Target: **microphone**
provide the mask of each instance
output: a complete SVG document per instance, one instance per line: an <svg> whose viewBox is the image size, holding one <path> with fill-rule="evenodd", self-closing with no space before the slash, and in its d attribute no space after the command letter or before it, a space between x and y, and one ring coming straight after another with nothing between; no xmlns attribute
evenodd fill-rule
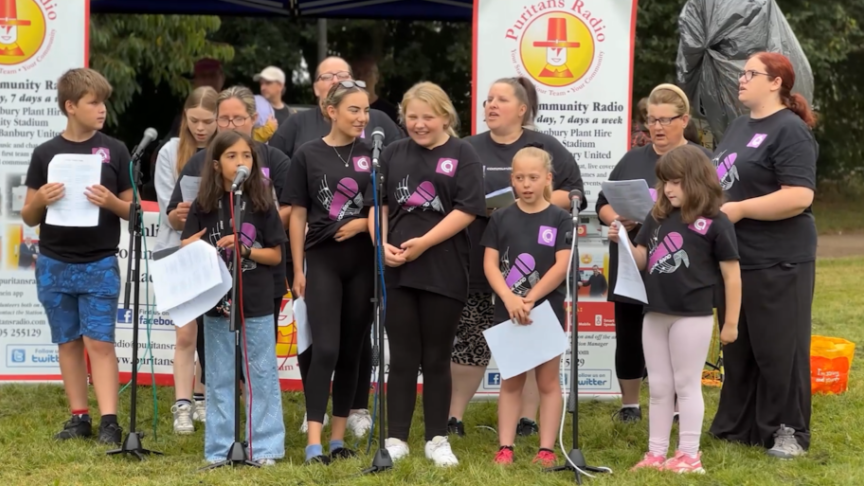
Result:
<svg viewBox="0 0 864 486"><path fill-rule="evenodd" d="M379 158L382 150L385 137L385 133L382 127L377 127L372 131L373 149L372 158L373 166L377 169L379 166Z"/></svg>
<svg viewBox="0 0 864 486"><path fill-rule="evenodd" d="M232 183L231 191L236 191L250 175L250 170L245 166L238 166L237 171Z"/></svg>
<svg viewBox="0 0 864 486"><path fill-rule="evenodd" d="M158 133L155 129L151 128L147 128L144 133L143 137L139 143L133 151L132 156L132 160L138 160L142 156L144 151L148 145L152 142L157 139Z"/></svg>
<svg viewBox="0 0 864 486"><path fill-rule="evenodd" d="M578 189L574 189L570 191L569 196L571 203L571 211L574 218L578 217L579 209L583 197L583 193Z"/></svg>

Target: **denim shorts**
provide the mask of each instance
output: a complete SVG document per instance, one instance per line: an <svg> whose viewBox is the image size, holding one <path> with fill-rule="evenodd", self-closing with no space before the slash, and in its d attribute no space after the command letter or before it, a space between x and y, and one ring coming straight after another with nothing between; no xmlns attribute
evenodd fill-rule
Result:
<svg viewBox="0 0 864 486"><path fill-rule="evenodd" d="M63 262L41 255L37 260L35 270L38 298L45 310L51 331L52 342L56 344L64 344L85 336L93 340L114 343L120 285L119 263L116 256L111 256L92 262L76 264Z"/></svg>

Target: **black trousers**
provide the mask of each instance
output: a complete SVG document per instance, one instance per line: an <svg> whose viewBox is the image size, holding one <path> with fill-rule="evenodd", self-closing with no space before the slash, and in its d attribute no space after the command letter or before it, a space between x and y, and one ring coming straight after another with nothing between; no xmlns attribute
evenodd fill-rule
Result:
<svg viewBox="0 0 864 486"><path fill-rule="evenodd" d="M760 270L742 270L742 308L738 326L739 334L735 342L724 347L725 380L722 387L718 410L710 429L711 434L721 439L769 448L773 446L773 434L783 425L793 428L799 444L806 449L810 446L811 395L810 368L811 313L815 282L815 262L783 264ZM725 321L725 300L718 315L721 326Z"/></svg>
<svg viewBox="0 0 864 486"><path fill-rule="evenodd" d="M385 324L389 342L390 366L387 394L389 437L407 441L415 406L419 371L422 365L423 377L423 403L426 441L431 440L436 436L446 436L452 386L450 362L456 332L464 304L458 300L422 290L403 288L388 288Z"/></svg>
<svg viewBox="0 0 864 486"><path fill-rule="evenodd" d="M616 346L615 356L616 374L617 378L621 380L643 379L646 370L642 342L643 312L643 306L638 304L614 302Z"/></svg>
<svg viewBox="0 0 864 486"><path fill-rule="evenodd" d="M197 327L196 344L196 348L198 360L202 369L201 376L201 383L205 385L205 365L204 332L204 321L203 315L196 318Z"/></svg>
<svg viewBox="0 0 864 486"><path fill-rule="evenodd" d="M305 298L314 347L304 385L308 421L323 422L331 389L330 384L333 376L333 415L337 417L348 417L353 404L358 381L362 349L369 335L373 309L374 262L371 242L367 238L355 237L341 243L334 241L324 242L306 251L307 278Z"/></svg>

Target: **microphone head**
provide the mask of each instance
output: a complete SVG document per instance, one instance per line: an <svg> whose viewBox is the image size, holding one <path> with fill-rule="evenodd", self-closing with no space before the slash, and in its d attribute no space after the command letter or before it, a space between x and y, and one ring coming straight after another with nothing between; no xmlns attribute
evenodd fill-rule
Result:
<svg viewBox="0 0 864 486"><path fill-rule="evenodd" d="M250 175L250 170L247 166L243 165L242 165L238 167L235 175L235 179L242 174L243 178L248 177L249 173Z"/></svg>
<svg viewBox="0 0 864 486"><path fill-rule="evenodd" d="M375 127L372 133L372 137L375 138L375 137L379 137L382 139L386 138L385 137L385 133L383 128L381 127Z"/></svg>
<svg viewBox="0 0 864 486"><path fill-rule="evenodd" d="M151 127L152 128L147 128L144 133L145 138L153 139L154 140L158 137L158 133L155 129Z"/></svg>
<svg viewBox="0 0 864 486"><path fill-rule="evenodd" d="M569 197L571 200L576 199L582 200L583 194L580 190L576 189L574 189L569 192Z"/></svg>

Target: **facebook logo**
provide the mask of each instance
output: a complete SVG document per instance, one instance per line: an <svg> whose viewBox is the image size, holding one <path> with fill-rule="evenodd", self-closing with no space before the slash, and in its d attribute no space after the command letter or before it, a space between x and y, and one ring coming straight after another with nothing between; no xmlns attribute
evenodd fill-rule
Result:
<svg viewBox="0 0 864 486"><path fill-rule="evenodd" d="M10 357L12 363L24 363L26 360L26 353L24 349L12 349L11 352L11 359Z"/></svg>
<svg viewBox="0 0 864 486"><path fill-rule="evenodd" d="M492 386L500 386L501 378L501 377L500 373L496 372L489 372L487 375L487 385Z"/></svg>
<svg viewBox="0 0 864 486"><path fill-rule="evenodd" d="M118 308L117 311L117 323L130 324L132 323L132 309L126 309Z"/></svg>

